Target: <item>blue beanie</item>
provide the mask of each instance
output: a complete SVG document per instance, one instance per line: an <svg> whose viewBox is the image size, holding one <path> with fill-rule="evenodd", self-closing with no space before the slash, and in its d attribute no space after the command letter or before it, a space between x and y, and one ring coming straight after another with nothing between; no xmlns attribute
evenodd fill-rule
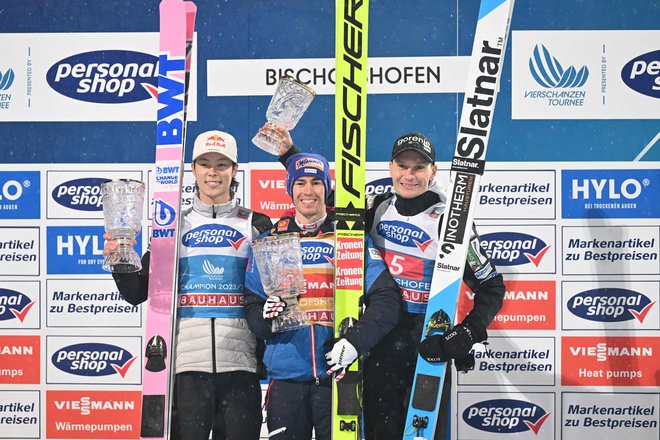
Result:
<svg viewBox="0 0 660 440"><path fill-rule="evenodd" d="M321 155L306 153L299 153L293 155L286 160L286 190L290 197L293 197L292 192L294 182L298 179L304 176L309 176L317 178L321 180L325 187L325 199L328 199L332 185L330 175L328 161Z"/></svg>

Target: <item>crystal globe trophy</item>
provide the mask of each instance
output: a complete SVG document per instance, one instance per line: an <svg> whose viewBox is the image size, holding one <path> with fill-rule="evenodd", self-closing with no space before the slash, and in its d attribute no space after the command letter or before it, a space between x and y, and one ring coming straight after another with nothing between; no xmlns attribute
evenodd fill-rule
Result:
<svg viewBox="0 0 660 440"><path fill-rule="evenodd" d="M268 127L260 131L253 137L252 142L261 149L271 154L276 155L280 155L281 142L278 134L270 126L273 124L284 126L289 132L295 127L311 103L315 96L315 92L308 86L290 77L284 76L280 80L273 96L267 109L266 116L269 123Z"/></svg>
<svg viewBox="0 0 660 440"><path fill-rule="evenodd" d="M145 189L145 184L139 181L127 179L118 179L104 182L101 186L101 190L103 209L105 230L118 245L116 249L106 253L102 268L107 271L117 273L126 273L139 271L142 267L140 257L133 248L133 241L141 230Z"/></svg>
<svg viewBox="0 0 660 440"><path fill-rule="evenodd" d="M306 293L305 283L303 275L302 254L299 233L287 233L261 238L253 241L252 246L254 257L259 270L260 279L265 293L269 296L275 295L281 298L287 305L283 312L272 320L272 332L280 332L308 326L310 322L305 312L298 307L298 295Z"/></svg>

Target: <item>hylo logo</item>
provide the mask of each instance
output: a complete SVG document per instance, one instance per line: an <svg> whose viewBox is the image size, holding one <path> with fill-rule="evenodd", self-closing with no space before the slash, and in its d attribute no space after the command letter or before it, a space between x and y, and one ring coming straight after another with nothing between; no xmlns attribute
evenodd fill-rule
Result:
<svg viewBox="0 0 660 440"><path fill-rule="evenodd" d="M530 72L537 83L545 88L575 88L582 87L588 78L589 72L586 66L582 66L578 71L573 65L565 70L554 56L551 55L543 44L540 49L537 44L529 61Z"/></svg>
<svg viewBox="0 0 660 440"><path fill-rule="evenodd" d="M15 180L7 180L2 186L0 190L0 201L5 200L10 201L14 201L20 198L23 193L23 188L27 189L31 186L31 182L29 180L25 180L21 183Z"/></svg>
<svg viewBox="0 0 660 440"><path fill-rule="evenodd" d="M648 187L650 183L649 179L644 179L641 183L637 180L633 178L628 178L619 183L614 179L572 179L572 198L576 199L580 198L585 199L591 198L591 190L593 187L593 193L596 199L600 200L606 198L613 200L621 199L622 196L629 200L638 198L642 191L642 187Z"/></svg>

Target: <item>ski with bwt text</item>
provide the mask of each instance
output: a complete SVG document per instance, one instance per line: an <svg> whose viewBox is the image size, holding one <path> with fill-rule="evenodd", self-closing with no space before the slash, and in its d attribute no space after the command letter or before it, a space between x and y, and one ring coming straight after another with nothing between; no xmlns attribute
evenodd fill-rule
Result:
<svg viewBox="0 0 660 440"><path fill-rule="evenodd" d="M176 0L162 0L160 4L160 33L157 119L156 130L156 152L154 178L154 206L150 244L150 259L145 341L142 400L141 438L169 439L176 312L176 289L178 278L178 245L180 225L181 197L181 188L183 176L187 98L196 11L196 5L190 1Z"/></svg>
<svg viewBox="0 0 660 440"><path fill-rule="evenodd" d="M336 219L335 240L335 283L334 334L337 341L359 319L361 311L361 300L364 288L364 258L351 258L351 255L364 255L365 221L365 202L367 67L368 16L369 4L368 0L357 2L349 0L337 0L336 5L336 78L335 111L335 212ZM361 438L362 389L361 360L359 357L348 369L336 372L333 384L333 409L332 440L356 440Z"/></svg>
<svg viewBox="0 0 660 440"><path fill-rule="evenodd" d="M445 332L452 327L466 260L471 230L476 206L480 178L484 171L487 146L493 120L495 105L507 42L514 0L481 0L468 74L455 152L451 163L452 189L442 221L434 270L424 324L423 340L435 331ZM418 355L412 391L409 403L403 439L430 440L434 438L440 404L441 389L446 373L446 363L430 363Z"/></svg>

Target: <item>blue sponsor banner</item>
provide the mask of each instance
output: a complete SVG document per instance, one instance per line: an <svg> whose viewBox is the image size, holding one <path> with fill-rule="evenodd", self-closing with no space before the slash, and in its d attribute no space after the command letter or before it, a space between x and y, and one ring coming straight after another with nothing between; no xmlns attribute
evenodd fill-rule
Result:
<svg viewBox="0 0 660 440"><path fill-rule="evenodd" d="M509 434L522 433L528 431L533 431L535 435L537 434L543 424L550 414L542 407L533 403L521 400L511 399L494 399L473 404L464 410L462 416L464 422L473 428L485 432L501 434Z"/></svg>
<svg viewBox="0 0 660 440"><path fill-rule="evenodd" d="M40 171L2 171L0 174L0 219L40 219Z"/></svg>
<svg viewBox="0 0 660 440"><path fill-rule="evenodd" d="M81 376L109 376L118 374L124 377L127 371L137 358L125 348L111 344L99 343L81 343L64 347L56 351L51 357L51 361L54 366L65 373Z"/></svg>
<svg viewBox="0 0 660 440"><path fill-rule="evenodd" d="M52 190L51 195L55 202L64 207L76 210L85 211L103 211L102 204L101 185L109 179L103 178L80 178L61 183Z"/></svg>
<svg viewBox="0 0 660 440"><path fill-rule="evenodd" d="M657 62L660 58L660 50L651 52L640 55L628 62L621 71L621 78L626 85L637 92L655 98L660 98L660 81L657 68L651 67L658 64Z"/></svg>
<svg viewBox="0 0 660 440"><path fill-rule="evenodd" d="M103 236L105 229L101 226L52 226L47 228L47 274L109 274L102 267L103 259L102 252L104 244ZM139 255L142 248L142 233L136 237L137 243L135 248Z"/></svg>
<svg viewBox="0 0 660 440"><path fill-rule="evenodd" d="M660 205L658 201L658 182L660 178L660 169L651 169L629 170L562 170L562 218L660 218Z"/></svg>
<svg viewBox="0 0 660 440"><path fill-rule="evenodd" d="M51 88L63 95L73 99L96 103L127 103L140 101L154 97L156 93L158 75L157 66L158 58L152 55L138 52L122 50L102 50L76 54L55 63L47 72L46 79ZM85 67L82 71L79 66Z"/></svg>

